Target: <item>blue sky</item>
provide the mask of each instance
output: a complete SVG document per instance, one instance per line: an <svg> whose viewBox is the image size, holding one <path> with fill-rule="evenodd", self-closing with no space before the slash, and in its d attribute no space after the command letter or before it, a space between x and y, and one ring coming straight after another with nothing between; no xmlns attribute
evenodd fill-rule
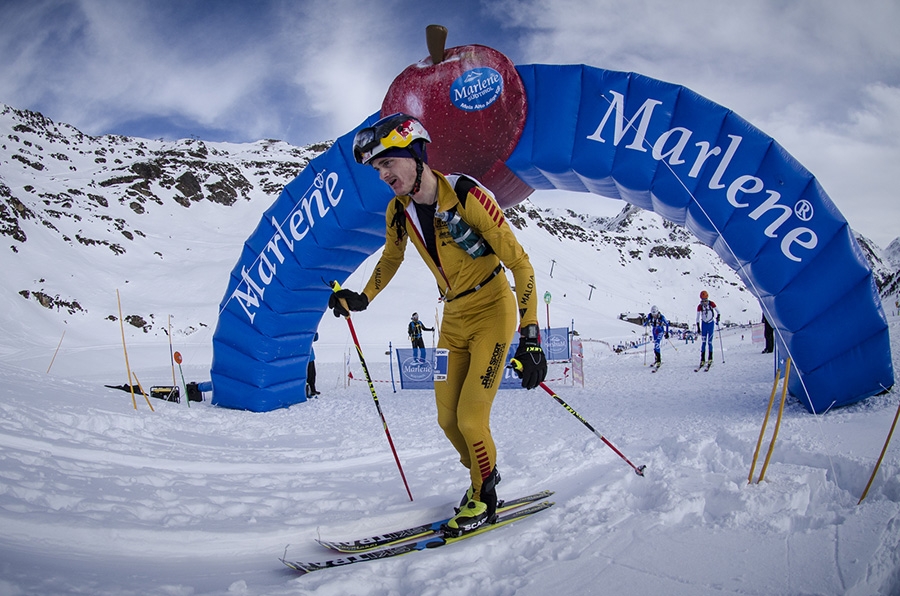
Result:
<svg viewBox="0 0 900 596"><path fill-rule="evenodd" d="M853 228L885 246L900 234L900 199L893 173L900 161L900 3L893 0L847 2L759 0L741 2L717 0L465 0L456 2L381 0L216 1L124 0L0 0L0 103L37 111L92 135L111 134L170 139L194 137L212 141L250 142L264 138L283 139L297 146L330 139L350 131L378 108L393 78L407 66L427 56L424 28L433 22L449 27L448 46L478 43L501 51L517 64L586 64L610 70L632 71L685 86L734 111L776 139L818 178Z"/></svg>

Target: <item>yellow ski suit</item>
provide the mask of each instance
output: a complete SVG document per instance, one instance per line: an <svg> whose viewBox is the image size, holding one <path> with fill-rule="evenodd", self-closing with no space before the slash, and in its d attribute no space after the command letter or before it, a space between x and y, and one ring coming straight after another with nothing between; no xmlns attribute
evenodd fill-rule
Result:
<svg viewBox="0 0 900 596"><path fill-rule="evenodd" d="M434 172L438 180L437 211L445 212L454 209L471 228L488 243L492 250L474 259L454 241L445 222L434 218L437 262L428 251L416 209L410 196L398 196L389 203L386 214L386 241L383 253L363 291L371 302L394 276L403 260L409 238L434 276L445 304L438 347L449 349L447 380L434 383L439 425L460 455L460 462L469 469L475 494L479 494L483 482L496 466L496 448L490 431L490 410L504 372L505 360L518 318L521 326L537 323L534 272L527 255L515 237L501 210L489 192L478 186L471 187L462 205L454 188L457 177ZM515 297L503 272L503 264L512 271L515 282Z"/></svg>

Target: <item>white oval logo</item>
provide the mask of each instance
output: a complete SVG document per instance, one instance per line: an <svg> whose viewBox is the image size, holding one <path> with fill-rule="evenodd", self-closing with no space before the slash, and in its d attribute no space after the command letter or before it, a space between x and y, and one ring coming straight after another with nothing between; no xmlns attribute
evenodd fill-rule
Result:
<svg viewBox="0 0 900 596"><path fill-rule="evenodd" d="M495 102L503 92L503 79L499 72L490 67L481 67L467 71L455 80L450 89L450 98L453 105L462 110L469 112L483 110Z"/></svg>

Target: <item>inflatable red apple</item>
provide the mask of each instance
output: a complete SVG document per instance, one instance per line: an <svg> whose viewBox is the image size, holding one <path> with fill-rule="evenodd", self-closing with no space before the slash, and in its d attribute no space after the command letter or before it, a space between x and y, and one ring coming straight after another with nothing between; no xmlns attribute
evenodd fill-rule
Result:
<svg viewBox="0 0 900 596"><path fill-rule="evenodd" d="M402 112L418 117L429 132L432 140L428 147L428 165L443 173L463 173L475 177L494 193L501 207L515 205L529 196L534 190L515 175L505 164L520 139L527 113L527 100L523 83L512 62L503 54L486 46L468 45L444 49L447 30L442 26L431 25L425 30L430 56L406 68L392 83L383 101L381 116Z"/></svg>

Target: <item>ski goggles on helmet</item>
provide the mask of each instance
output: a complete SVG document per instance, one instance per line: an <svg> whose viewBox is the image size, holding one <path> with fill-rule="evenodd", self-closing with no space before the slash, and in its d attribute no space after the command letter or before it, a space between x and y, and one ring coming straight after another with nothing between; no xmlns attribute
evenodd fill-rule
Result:
<svg viewBox="0 0 900 596"><path fill-rule="evenodd" d="M402 113L397 113L380 120L372 126L361 129L355 136L353 144L354 157L358 163L365 165L384 151L395 148L407 148L416 141L430 142L430 137L428 133L419 121L413 117Z"/></svg>

